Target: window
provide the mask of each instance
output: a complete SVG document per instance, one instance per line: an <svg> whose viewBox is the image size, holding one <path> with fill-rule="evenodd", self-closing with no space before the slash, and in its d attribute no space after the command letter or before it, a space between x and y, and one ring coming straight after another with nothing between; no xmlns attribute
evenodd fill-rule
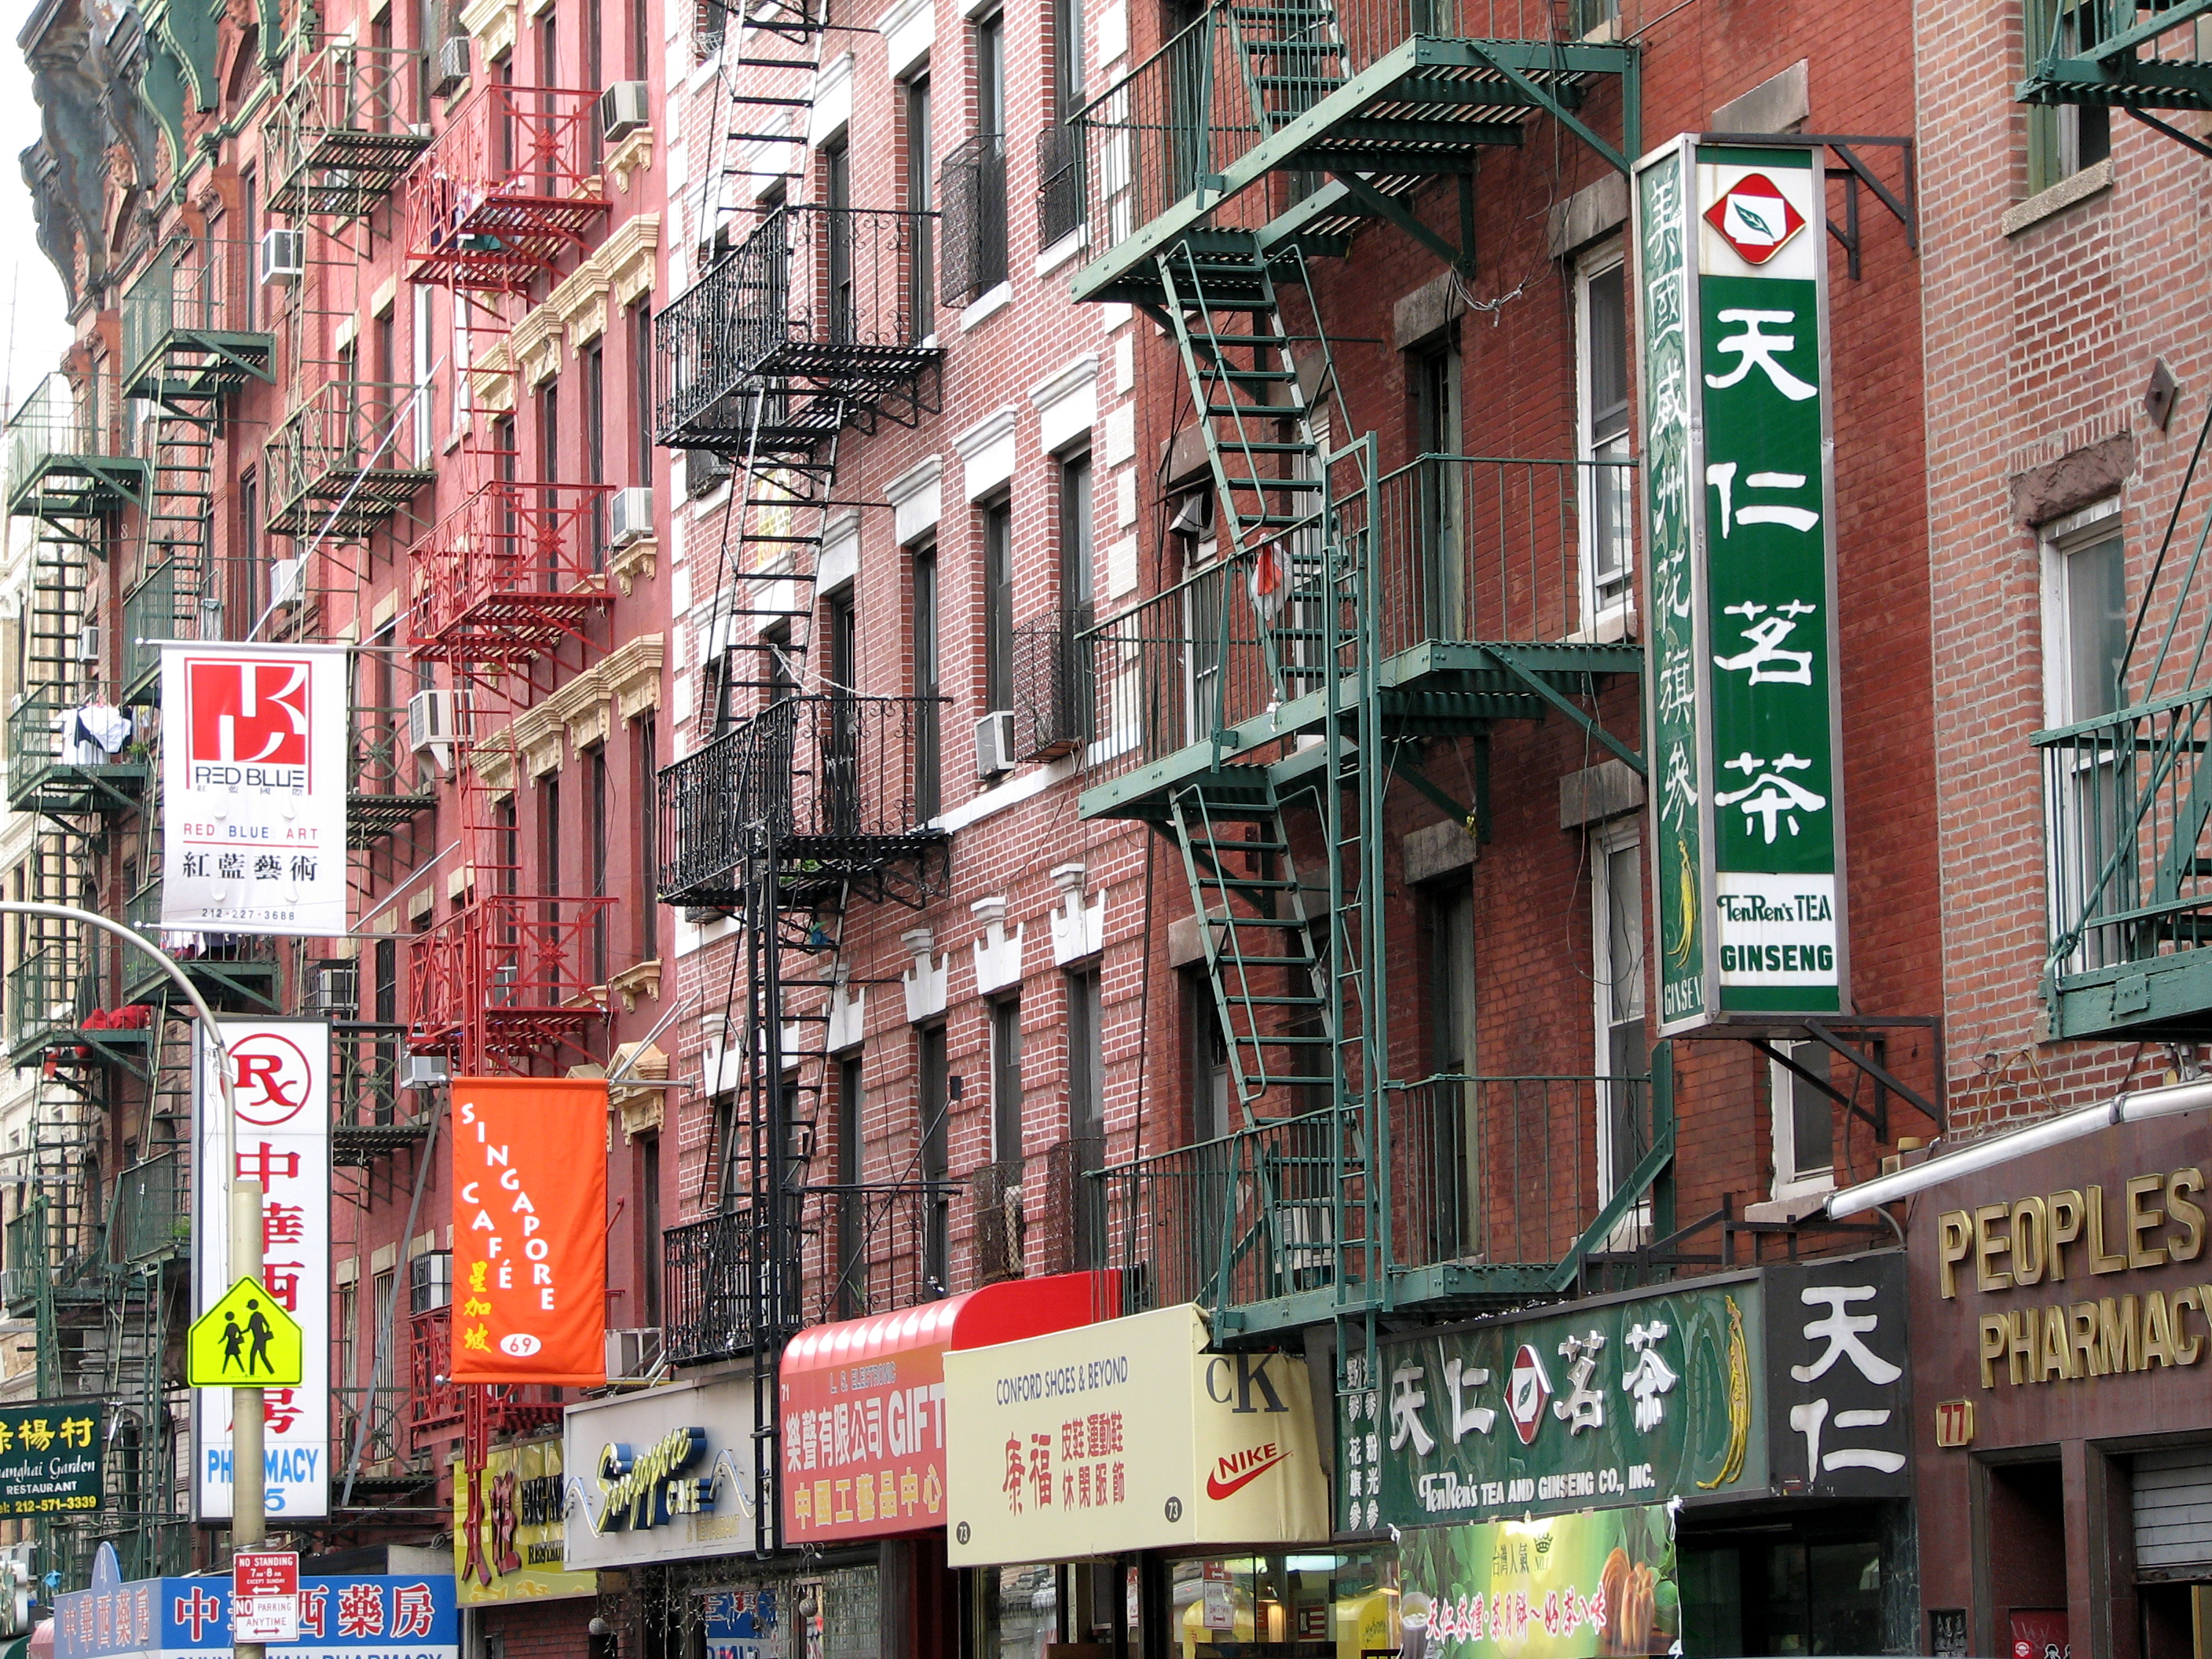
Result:
<svg viewBox="0 0 2212 1659"><path fill-rule="evenodd" d="M1470 1078L1476 1071L1476 1029L1474 900L1472 886L1464 883L1433 889L1427 900L1429 962L1429 1067L1440 1079ZM1474 1225L1481 1161L1479 1135L1480 1100L1477 1085L1456 1080L1436 1083L1429 1091L1428 1109L1434 1113L1431 1163L1435 1199L1430 1208L1434 1260L1450 1260L1470 1252L1480 1241Z"/></svg>
<svg viewBox="0 0 2212 1659"><path fill-rule="evenodd" d="M2043 541L2045 720L2052 729L2097 720L2124 706L2124 673L2131 617L2126 594L2125 549L2117 501L2106 501L2048 526ZM2135 808L2124 797L2135 769L2118 766L2113 744L2092 742L2054 750L2046 801L2051 937L2061 941L2090 915L2128 908L2135 886L2126 860L2114 858ZM2065 971L2078 972L2121 959L2128 945L2119 929L2089 929L2064 959Z"/></svg>
<svg viewBox="0 0 2212 1659"><path fill-rule="evenodd" d="M1088 1177L1103 1166L1105 1083L1103 1058L1103 1016L1099 969L1091 968L1066 975L1069 1136L1073 1194L1073 1238L1076 1265L1083 1269L1100 1266L1103 1236L1097 1182Z"/></svg>
<svg viewBox="0 0 2212 1659"><path fill-rule="evenodd" d="M1835 1103L1817 1086L1779 1063L1769 1063L1774 1170L1772 1197L1784 1200L1829 1191L1834 1188L1834 1140ZM1831 1081L1832 1051L1818 1042L1802 1042L1780 1047L1793 1064L1825 1082Z"/></svg>
<svg viewBox="0 0 2212 1659"><path fill-rule="evenodd" d="M433 289L426 284L413 287L410 347L412 398L411 410L412 465L427 465L434 449L431 384L433 374Z"/></svg>
<svg viewBox="0 0 2212 1659"><path fill-rule="evenodd" d="M258 618L258 601L261 592L260 503L258 475L250 470L240 476L239 485L238 559L231 605L232 613L226 637L235 629L237 637L244 637Z"/></svg>
<svg viewBox="0 0 2212 1659"><path fill-rule="evenodd" d="M1055 738L1069 742L1088 741L1095 704L1089 657L1079 642L1079 635L1094 622L1095 570L1093 476L1091 454L1086 450L1066 458L1060 463L1059 524L1060 606L1057 646L1060 659L1054 686Z"/></svg>
<svg viewBox="0 0 2212 1659"><path fill-rule="evenodd" d="M1591 836L1597 1069L1600 1073L1598 1141L1600 1196L1609 1196L1641 1157L1646 1140L1642 1124L1647 1057L1644 1036L1645 996L1644 923L1639 841L1635 829L1623 825Z"/></svg>
<svg viewBox="0 0 2212 1659"><path fill-rule="evenodd" d="M858 1190L862 1178L864 1091L861 1052L856 1050L836 1057L836 1102L835 1158L837 1218L837 1279L835 1298L841 1319L860 1314L865 1287L865 1217L862 1194Z"/></svg>
<svg viewBox="0 0 2212 1659"><path fill-rule="evenodd" d="M638 1209L643 1248L641 1252L641 1322L647 1328L658 1328L661 1321L661 1265L659 1256L663 1249L660 1153L659 1135L647 1133L637 1139Z"/></svg>
<svg viewBox="0 0 2212 1659"><path fill-rule="evenodd" d="M337 1352L333 1362L331 1382L335 1390L349 1393L359 1385L356 1373L358 1346L358 1279L356 1263L340 1264L350 1276L335 1286L335 1306L333 1310Z"/></svg>
<svg viewBox="0 0 2212 1659"><path fill-rule="evenodd" d="M1633 576L1630 508L1632 473L1629 466L1629 393L1626 290L1620 249L1616 246L1585 258L1577 274L1577 459L1581 464L1582 607L1585 628L1595 629L1609 611L1625 618Z"/></svg>
<svg viewBox="0 0 2212 1659"><path fill-rule="evenodd" d="M1082 105L1085 79L1084 37L1085 20L1082 0L1051 0L1050 14L1052 63L1052 118L1057 124L1067 121Z"/></svg>
<svg viewBox="0 0 2212 1659"><path fill-rule="evenodd" d="M589 750L586 781L589 795L591 896L596 898L608 897L609 805L607 770L604 744ZM610 977L609 923L607 906L594 907L591 939L592 984L605 985Z"/></svg>
<svg viewBox="0 0 2212 1659"><path fill-rule="evenodd" d="M431 1250L412 1256L408 1263L410 1307L410 1314L420 1315L450 1306L452 1299L452 1257L450 1250Z"/></svg>
<svg viewBox="0 0 2212 1659"><path fill-rule="evenodd" d="M828 241L825 275L827 285L829 337L832 342L848 343L854 337L856 318L854 305L854 264L852 240L850 153L846 141L842 136L822 148L821 157Z"/></svg>
<svg viewBox="0 0 2212 1659"><path fill-rule="evenodd" d="M1196 742L1218 730L1221 723L1221 609L1226 592L1224 574L1216 570L1208 580L1183 582L1184 683L1186 741ZM1182 544L1184 577L1196 575L1215 562L1220 549L1215 522L1215 495L1211 487L1200 486L1177 496L1170 527L1173 539Z"/></svg>
<svg viewBox="0 0 2212 1659"><path fill-rule="evenodd" d="M934 181L935 159L932 127L931 82L926 74L915 76L903 84L903 104L907 206L915 221L908 253L909 313L907 332L916 341L933 333L935 307L934 221L929 216L935 209Z"/></svg>
<svg viewBox="0 0 2212 1659"><path fill-rule="evenodd" d="M983 509L981 574L984 624L985 704L991 712L1012 708L1013 651L1013 589L1011 502L1002 500Z"/></svg>
<svg viewBox="0 0 2212 1659"><path fill-rule="evenodd" d="M1021 1061L1022 1050L1021 1005L1018 998L1007 998L990 1005L993 1134L994 1161L1000 1165L1018 1164L1023 1156L1024 1128Z"/></svg>
<svg viewBox="0 0 2212 1659"><path fill-rule="evenodd" d="M2028 192L2034 195L2107 158L2110 152L2110 110L2105 106L2068 105L2028 107ZM2090 0L2024 0L2027 12L2027 66L2031 69L2046 56L2073 57L2100 44L2099 7Z"/></svg>
<svg viewBox="0 0 2212 1659"><path fill-rule="evenodd" d="M932 1188L925 1196L923 1270L932 1295L942 1297L949 1291L949 1197L942 1189L949 1176L949 1113L950 1099L945 1027L941 1024L916 1028L916 1097L920 1179Z"/></svg>
<svg viewBox="0 0 2212 1659"><path fill-rule="evenodd" d="M538 787L538 828L539 836L538 857L539 892L544 895L555 896L561 892L561 859L560 784L557 773L541 779Z"/></svg>
<svg viewBox="0 0 2212 1659"><path fill-rule="evenodd" d="M912 556L909 605L911 635L912 695L915 701L915 809L918 820L925 823L938 817L942 811L941 684L937 556L933 544L917 548Z"/></svg>
<svg viewBox="0 0 2212 1659"><path fill-rule="evenodd" d="M1461 538L1462 470L1455 462L1430 461L1421 471L1419 501L1423 606L1425 611L1419 638L1459 639L1473 637L1472 619L1465 617L1466 586ZM1421 456L1457 456L1462 448L1461 362L1457 344L1447 333L1412 355L1408 368L1413 395L1413 448Z"/></svg>
<svg viewBox="0 0 2212 1659"><path fill-rule="evenodd" d="M1003 14L995 14L976 23L974 30L976 167L974 235L975 253L972 287L978 295L1008 278L1006 209L1005 26Z"/></svg>
<svg viewBox="0 0 2212 1659"><path fill-rule="evenodd" d="M632 377L633 427L633 484L649 487L653 481L654 428L657 418L653 387L654 363L652 317L649 303L641 302L629 309L629 356Z"/></svg>
<svg viewBox="0 0 2212 1659"><path fill-rule="evenodd" d="M860 811L860 756L861 742L858 696L860 673L857 617L851 587L848 586L826 601L829 692L829 725L824 751L823 803L833 834L857 832Z"/></svg>
<svg viewBox="0 0 2212 1659"><path fill-rule="evenodd" d="M658 918L661 907L656 900L659 874L658 837L660 825L657 771L657 727L651 710L632 722L633 802L639 815L638 854L643 901L634 908L638 960L644 962L658 959Z"/></svg>
<svg viewBox="0 0 2212 1659"><path fill-rule="evenodd" d="M1193 1144L1220 1139L1231 1128L1231 1074L1227 1042L1206 969L1202 964L1183 970L1182 978L1183 1022L1187 1047L1190 1109L1189 1139Z"/></svg>
<svg viewBox="0 0 2212 1659"><path fill-rule="evenodd" d="M605 368L602 344L595 340L582 352L583 390L583 428L585 482L594 485L605 483ZM605 495L592 496L592 568L595 573L605 569L608 526Z"/></svg>

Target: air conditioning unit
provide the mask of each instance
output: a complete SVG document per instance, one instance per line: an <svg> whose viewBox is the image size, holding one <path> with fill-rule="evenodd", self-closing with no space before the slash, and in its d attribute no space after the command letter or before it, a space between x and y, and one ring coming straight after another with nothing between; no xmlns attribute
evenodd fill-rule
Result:
<svg viewBox="0 0 2212 1659"><path fill-rule="evenodd" d="M447 1058L443 1055L406 1054L400 1058L398 1084L402 1088L418 1089L439 1086L450 1079L450 1068Z"/></svg>
<svg viewBox="0 0 2212 1659"><path fill-rule="evenodd" d="M305 232L295 228L277 228L266 230L260 243L258 266L259 281L263 285L276 284L291 285L299 283L304 276Z"/></svg>
<svg viewBox="0 0 2212 1659"><path fill-rule="evenodd" d="M99 664L103 658L103 641L100 623L94 623L82 625L79 628L75 659L82 664Z"/></svg>
<svg viewBox="0 0 2212 1659"><path fill-rule="evenodd" d="M441 773L451 775L453 746L462 738L459 730L460 711L456 691L434 690L416 692L410 696L408 707L408 732L410 751L419 756L427 754Z"/></svg>
<svg viewBox="0 0 2212 1659"><path fill-rule="evenodd" d="M453 34L441 42L436 53L431 92L434 96L450 97L469 78L471 72L471 37L465 34Z"/></svg>
<svg viewBox="0 0 2212 1659"><path fill-rule="evenodd" d="M648 487L635 486L619 489L613 496L611 515L611 538L613 547L623 547L653 537L653 490Z"/></svg>
<svg viewBox="0 0 2212 1659"><path fill-rule="evenodd" d="M300 603L304 592L304 558L295 556L274 561L270 568L270 590L269 604L273 607L288 607Z"/></svg>
<svg viewBox="0 0 2212 1659"><path fill-rule="evenodd" d="M1017 763L1014 753L1013 718L1011 710L990 712L975 725L975 740L977 773L981 775L994 775L1012 770Z"/></svg>
<svg viewBox="0 0 2212 1659"><path fill-rule="evenodd" d="M329 1019L351 1019L359 1009L357 965L345 964L314 969L310 978L307 1005L310 1013Z"/></svg>
<svg viewBox="0 0 2212 1659"><path fill-rule="evenodd" d="M605 1371L609 1382L649 1381L661 1367L662 1333L658 1328L605 1330Z"/></svg>
<svg viewBox="0 0 2212 1659"><path fill-rule="evenodd" d="M599 107L603 137L609 144L616 143L649 125L648 88L644 81L627 81L612 83L601 93Z"/></svg>

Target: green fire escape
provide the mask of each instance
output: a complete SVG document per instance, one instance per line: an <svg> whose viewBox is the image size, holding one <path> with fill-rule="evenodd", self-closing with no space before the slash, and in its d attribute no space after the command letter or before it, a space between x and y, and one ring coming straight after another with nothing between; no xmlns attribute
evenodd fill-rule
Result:
<svg viewBox="0 0 2212 1659"><path fill-rule="evenodd" d="M1146 1271L1152 1298L1206 1304L1218 1340L1267 1341L1297 1326L1408 1312L1472 1313L1568 1291L1621 1229L1662 1220L1673 1139L1667 1058L1632 1077L1401 1076L1389 1023L1411 989L1389 959L1384 799L1394 781L1431 800L1471 836L1487 836L1486 739L1493 727L1564 714L1638 772L1643 760L1595 717L1600 692L1641 676L1638 646L1589 641L1574 574L1589 538L1627 534L1632 473L1626 464L1425 456L1385 477L1348 404L1321 319L1319 264L1344 255L1364 221L1394 224L1455 270L1470 268L1474 173L1484 150L1522 145L1545 120L1625 173L1638 146L1635 49L1576 40L1476 38L1441 6L1407 19L1395 7L1220 3L1079 113L1092 261L1073 282L1078 298L1135 304L1175 338L1211 465L1212 501L1187 501L1188 575L1089 632L1096 714L1083 814L1152 822L1180 851L1216 1015L1230 1134L1105 1172L1109 1258ZM1458 182L1459 244L1415 216L1412 192L1439 178ZM1431 739L1464 743L1473 759L1461 799L1422 769ZM1609 140L1584 118L1601 93L1610 93Z"/></svg>

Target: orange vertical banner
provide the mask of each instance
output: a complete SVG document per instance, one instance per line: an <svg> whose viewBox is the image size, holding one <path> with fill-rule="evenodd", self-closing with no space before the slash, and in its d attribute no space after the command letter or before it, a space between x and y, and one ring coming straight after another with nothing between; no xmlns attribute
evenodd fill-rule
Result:
<svg viewBox="0 0 2212 1659"><path fill-rule="evenodd" d="M453 1082L453 1292L450 1376L458 1383L592 1386L605 1382L607 1089L603 1080L457 1077Z"/></svg>

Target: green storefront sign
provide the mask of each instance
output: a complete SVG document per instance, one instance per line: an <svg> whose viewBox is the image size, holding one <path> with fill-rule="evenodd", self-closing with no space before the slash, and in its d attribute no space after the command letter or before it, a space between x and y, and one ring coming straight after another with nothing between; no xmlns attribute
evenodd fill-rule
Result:
<svg viewBox="0 0 2212 1659"><path fill-rule="evenodd" d="M1681 1632L1675 1543L1670 1511L1656 1504L1522 1521L1413 1529L1402 1535L1400 1552L1404 1659L1601 1659L1604 1656L1668 1654Z"/></svg>
<svg viewBox="0 0 2212 1659"><path fill-rule="evenodd" d="M1680 1035L1708 1025L1842 1012L1849 1006L1839 755L1832 466L1826 290L1824 190L1817 149L1699 145L1686 136L1638 164L1634 195L1644 415L1652 811L1662 1035Z"/></svg>
<svg viewBox="0 0 2212 1659"><path fill-rule="evenodd" d="M106 1444L103 1406L91 1403L0 1408L0 1518L93 1512L103 1506L102 1460Z"/></svg>

